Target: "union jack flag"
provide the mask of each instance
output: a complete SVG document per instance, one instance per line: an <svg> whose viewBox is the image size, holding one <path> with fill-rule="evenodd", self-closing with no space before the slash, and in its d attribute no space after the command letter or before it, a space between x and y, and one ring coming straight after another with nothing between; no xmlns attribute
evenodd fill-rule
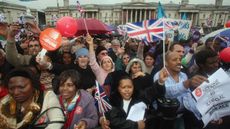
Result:
<svg viewBox="0 0 230 129"><path fill-rule="evenodd" d="M100 115L101 114L103 114L111 109L112 107L109 103L109 99L103 89L96 80L96 93L95 91L96 106L98 107Z"/></svg>
<svg viewBox="0 0 230 129"><path fill-rule="evenodd" d="M123 36L125 36L127 32L126 27L125 25L118 25L117 28L118 33Z"/></svg>
<svg viewBox="0 0 230 129"><path fill-rule="evenodd" d="M82 6L81 6L79 1L77 1L77 3L76 7L79 12L80 12L80 13L82 17L82 12L83 14L85 10L84 10Z"/></svg>
<svg viewBox="0 0 230 129"><path fill-rule="evenodd" d="M175 26L176 25L171 23L171 21L167 21L167 20L165 20L164 25L165 25L165 28L166 30L171 30L171 29L174 29ZM178 26L178 25L177 25ZM177 28L178 28L178 27Z"/></svg>
<svg viewBox="0 0 230 129"><path fill-rule="evenodd" d="M131 37L139 39L146 40L147 42L151 42L161 39L162 41L163 37L163 19L154 20L152 19L150 20L146 20L142 22L129 23L125 24L127 25L127 32L129 37Z"/></svg>

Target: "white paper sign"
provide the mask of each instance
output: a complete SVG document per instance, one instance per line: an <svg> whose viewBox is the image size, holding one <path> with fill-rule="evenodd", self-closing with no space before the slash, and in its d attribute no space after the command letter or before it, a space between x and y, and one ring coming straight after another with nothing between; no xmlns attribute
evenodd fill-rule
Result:
<svg viewBox="0 0 230 129"><path fill-rule="evenodd" d="M201 113L203 122L205 126L212 120L216 120L224 116L230 115L230 93L229 95L230 87L230 78L223 69L219 68L221 69L218 70L212 75L208 78L209 82L208 83L206 82L203 83L192 92L192 93L195 98L197 102L197 104L196 106L200 113Z"/></svg>
<svg viewBox="0 0 230 129"><path fill-rule="evenodd" d="M145 110L147 107L145 103L141 102L139 103L138 103L132 106L126 119L129 120L136 121L134 122L139 121L144 119Z"/></svg>

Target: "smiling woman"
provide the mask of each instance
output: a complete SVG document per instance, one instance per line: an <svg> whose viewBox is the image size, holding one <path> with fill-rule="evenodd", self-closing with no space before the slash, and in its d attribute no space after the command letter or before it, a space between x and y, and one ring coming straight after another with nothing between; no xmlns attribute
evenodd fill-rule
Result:
<svg viewBox="0 0 230 129"><path fill-rule="evenodd" d="M83 129L92 129L96 127L98 122L98 119L97 110L94 104L94 98L89 93L84 90L80 90L80 75L77 71L73 70L66 70L60 74L58 81L58 85L59 93L60 93L59 100L67 118L63 129L78 129L76 128Z"/></svg>

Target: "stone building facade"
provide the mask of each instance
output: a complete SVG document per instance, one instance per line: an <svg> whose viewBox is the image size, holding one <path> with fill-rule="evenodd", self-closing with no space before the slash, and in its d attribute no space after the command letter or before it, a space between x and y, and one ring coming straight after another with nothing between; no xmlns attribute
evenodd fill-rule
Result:
<svg viewBox="0 0 230 129"><path fill-rule="evenodd" d="M0 13L3 13L6 18L6 22L10 23L15 22L16 22L21 15L25 14L28 8L26 6L16 5L18 4L13 4L5 2L0 2ZM31 13L31 15L33 15L37 20L38 18L38 11L35 9L30 9Z"/></svg>
<svg viewBox="0 0 230 129"><path fill-rule="evenodd" d="M155 19L157 14L157 9L158 3L154 2L145 2L145 0L132 0L131 2L127 2L107 5L103 4L104 5L95 4L90 4L82 5L85 11L83 15L86 18L95 18L99 19L105 23L110 24L118 25L120 24L124 24L128 22L134 22L141 21L149 19ZM207 5L207 4L200 5L189 4L189 0L182 0L179 5L172 2L166 4L162 4L167 18L174 18L178 19L181 18L182 14L186 13L188 20L192 20L194 26L201 26L202 24L207 25L208 22L210 26L214 27L218 25L223 25L226 21L230 19L230 6L222 5L223 0L216 0L215 4L211 4ZM59 6L59 4L55 7L48 7L44 9L45 17L46 24L54 26L59 18L65 16L71 16L77 18L81 17L80 13L76 10L76 5L69 5L69 0L63 0L64 6ZM6 20L10 23L16 21L19 16L26 11L27 8L24 6L14 4L10 4L5 2L0 2L0 13L2 12L6 16ZM37 18L38 18L38 11L35 9L31 9L31 14Z"/></svg>
<svg viewBox="0 0 230 129"><path fill-rule="evenodd" d="M124 24L128 22L133 22L142 21L148 19L152 19L156 18L157 13L157 9L158 3L154 2L147 3L143 0L133 0L130 2L121 3L110 5L100 5L92 4L82 5L85 11L84 16L86 18L96 18L108 24L116 24L114 25ZM175 4L172 2L162 5L164 9L167 18L177 18L175 19L181 18L182 14L186 13L188 20L193 20L193 25L200 26L203 24L207 24L207 21L209 21L210 26L217 26L218 24L223 25L226 21L230 19L230 6L226 6L222 5L223 0L216 0L215 5L211 4L209 5L205 4L203 5L199 5L189 4L189 0L182 0L180 4ZM76 18L80 18L80 13L76 9L76 5L68 5L64 4L66 5L62 7L48 7L45 9L46 19L47 23L55 24L56 18L66 16L71 16ZM63 0L66 1L68 0Z"/></svg>

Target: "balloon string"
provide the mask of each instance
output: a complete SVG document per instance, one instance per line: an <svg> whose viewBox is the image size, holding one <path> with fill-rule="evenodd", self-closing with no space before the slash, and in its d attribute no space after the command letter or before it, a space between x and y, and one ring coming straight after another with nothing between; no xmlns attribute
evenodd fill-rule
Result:
<svg viewBox="0 0 230 129"><path fill-rule="evenodd" d="M87 33L88 35L88 32L89 34L88 29L85 18L82 19L84 19L84 23Z"/></svg>

